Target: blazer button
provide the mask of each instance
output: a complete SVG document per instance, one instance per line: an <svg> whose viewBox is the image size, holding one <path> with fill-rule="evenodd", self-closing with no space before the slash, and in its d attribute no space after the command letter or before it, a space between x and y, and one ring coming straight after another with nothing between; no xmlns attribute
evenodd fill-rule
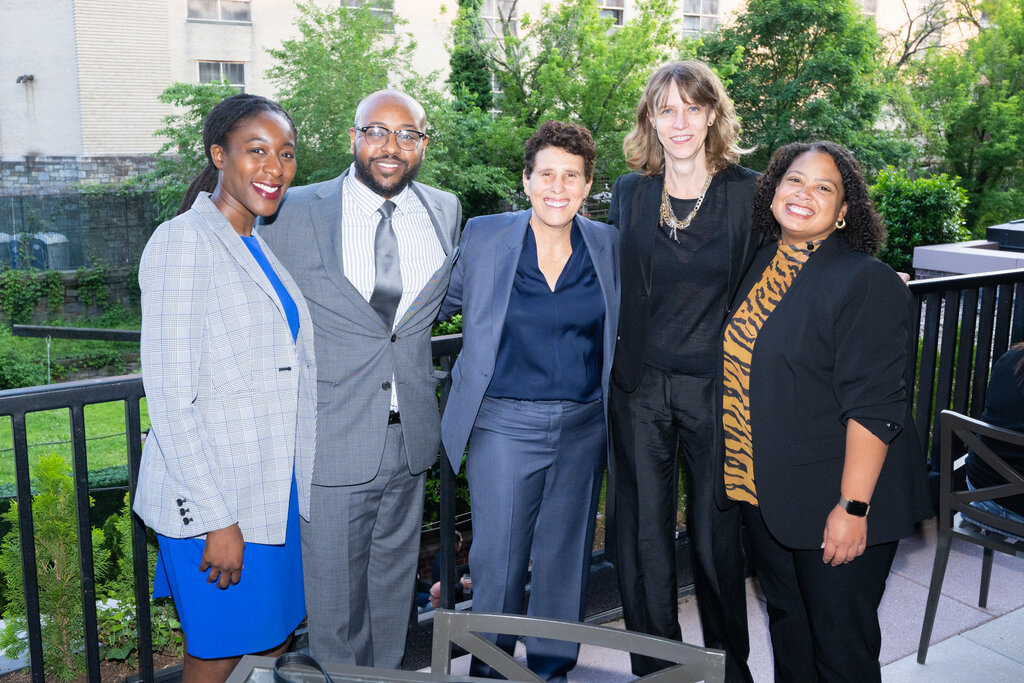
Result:
<svg viewBox="0 0 1024 683"><path fill-rule="evenodd" d="M397 335L393 334L391 335L390 341L393 343L397 341Z"/></svg>
<svg viewBox="0 0 1024 683"><path fill-rule="evenodd" d="M179 510L181 516L184 517L185 514L190 511L190 509L181 507Z"/></svg>
<svg viewBox="0 0 1024 683"><path fill-rule="evenodd" d="M187 525L190 523L191 519L191 518L186 517L182 519L182 523L185 525Z"/></svg>
<svg viewBox="0 0 1024 683"><path fill-rule="evenodd" d="M895 431L896 429L896 425L891 422L887 422L886 424L886 428L890 431Z"/></svg>
<svg viewBox="0 0 1024 683"><path fill-rule="evenodd" d="M183 505L186 501L186 499L180 498L178 499L177 499L176 503L179 507Z"/></svg>
<svg viewBox="0 0 1024 683"><path fill-rule="evenodd" d="M383 390L388 391L391 389L391 383L388 381L384 381L381 386Z"/></svg>

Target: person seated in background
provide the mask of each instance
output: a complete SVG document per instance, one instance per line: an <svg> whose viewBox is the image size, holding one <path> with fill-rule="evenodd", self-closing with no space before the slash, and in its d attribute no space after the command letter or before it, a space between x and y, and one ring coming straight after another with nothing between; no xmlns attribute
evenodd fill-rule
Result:
<svg viewBox="0 0 1024 683"><path fill-rule="evenodd" d="M1024 432L1024 341L1009 348L993 365L986 394L985 408L981 416L983 421L998 427ZM971 489L1005 484L1006 480L973 452L969 451L966 460L967 485ZM1012 521L1024 523L1024 495L1001 498L998 502L992 500L978 501L972 504L980 509ZM1001 458L1015 470L1024 473L1024 450L1005 443L992 443L981 437L983 441Z"/></svg>

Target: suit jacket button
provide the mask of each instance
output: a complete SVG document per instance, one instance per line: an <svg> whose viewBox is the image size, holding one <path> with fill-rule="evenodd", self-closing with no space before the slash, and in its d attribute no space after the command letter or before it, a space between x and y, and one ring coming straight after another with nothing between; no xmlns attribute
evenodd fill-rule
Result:
<svg viewBox="0 0 1024 683"><path fill-rule="evenodd" d="M186 499L180 498L176 500L176 502L178 506L182 506L186 501Z"/></svg>
<svg viewBox="0 0 1024 683"><path fill-rule="evenodd" d="M895 431L896 429L896 424L895 426L892 422L888 422L887 421L886 426L889 431Z"/></svg>
<svg viewBox="0 0 1024 683"><path fill-rule="evenodd" d="M182 519L182 523L186 525L188 525L192 519L187 517Z"/></svg>
<svg viewBox="0 0 1024 683"><path fill-rule="evenodd" d="M397 341L397 335L393 334L391 335L390 341L393 343Z"/></svg>
<svg viewBox="0 0 1024 683"><path fill-rule="evenodd" d="M381 386L383 390L387 391L391 389L391 383L388 381L384 381Z"/></svg>

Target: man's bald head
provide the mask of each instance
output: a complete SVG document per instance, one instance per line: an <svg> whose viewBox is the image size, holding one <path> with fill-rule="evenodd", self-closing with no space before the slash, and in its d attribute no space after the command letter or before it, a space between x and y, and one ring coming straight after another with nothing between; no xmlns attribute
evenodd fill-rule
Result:
<svg viewBox="0 0 1024 683"><path fill-rule="evenodd" d="M411 122L417 130L425 131L426 125L425 110L417 101L402 91L393 89L385 89L374 92L367 96L358 104L354 118L354 126L366 125L364 120L368 113L380 105L400 105L406 108L413 120Z"/></svg>

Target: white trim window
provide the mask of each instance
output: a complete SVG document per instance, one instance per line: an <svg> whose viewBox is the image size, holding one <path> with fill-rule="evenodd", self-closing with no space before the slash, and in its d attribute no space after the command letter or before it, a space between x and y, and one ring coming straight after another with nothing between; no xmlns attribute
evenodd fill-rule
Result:
<svg viewBox="0 0 1024 683"><path fill-rule="evenodd" d="M198 75L200 83L209 83L225 81L238 88L240 92L245 92L245 65L241 62L211 61L198 61Z"/></svg>
<svg viewBox="0 0 1024 683"><path fill-rule="evenodd" d="M390 32L394 32L394 5L393 0L341 0L341 6L353 9L357 9L365 6L369 8L372 14L382 19L386 22L386 30Z"/></svg>
<svg viewBox="0 0 1024 683"><path fill-rule="evenodd" d="M719 15L719 0L682 0L682 13L683 23L682 32L685 38L716 31L720 22Z"/></svg>
<svg viewBox="0 0 1024 683"><path fill-rule="evenodd" d="M484 0L480 15L486 26L486 38L499 38L504 35L502 24L507 23L512 35L518 35L518 23L517 0Z"/></svg>
<svg viewBox="0 0 1024 683"><path fill-rule="evenodd" d="M189 20L223 21L251 23L251 0L188 0L187 7L187 16Z"/></svg>
<svg viewBox="0 0 1024 683"><path fill-rule="evenodd" d="M619 27L624 25L624 4L625 0L598 0L598 4L599 12L602 17L610 17L614 19L614 26Z"/></svg>

